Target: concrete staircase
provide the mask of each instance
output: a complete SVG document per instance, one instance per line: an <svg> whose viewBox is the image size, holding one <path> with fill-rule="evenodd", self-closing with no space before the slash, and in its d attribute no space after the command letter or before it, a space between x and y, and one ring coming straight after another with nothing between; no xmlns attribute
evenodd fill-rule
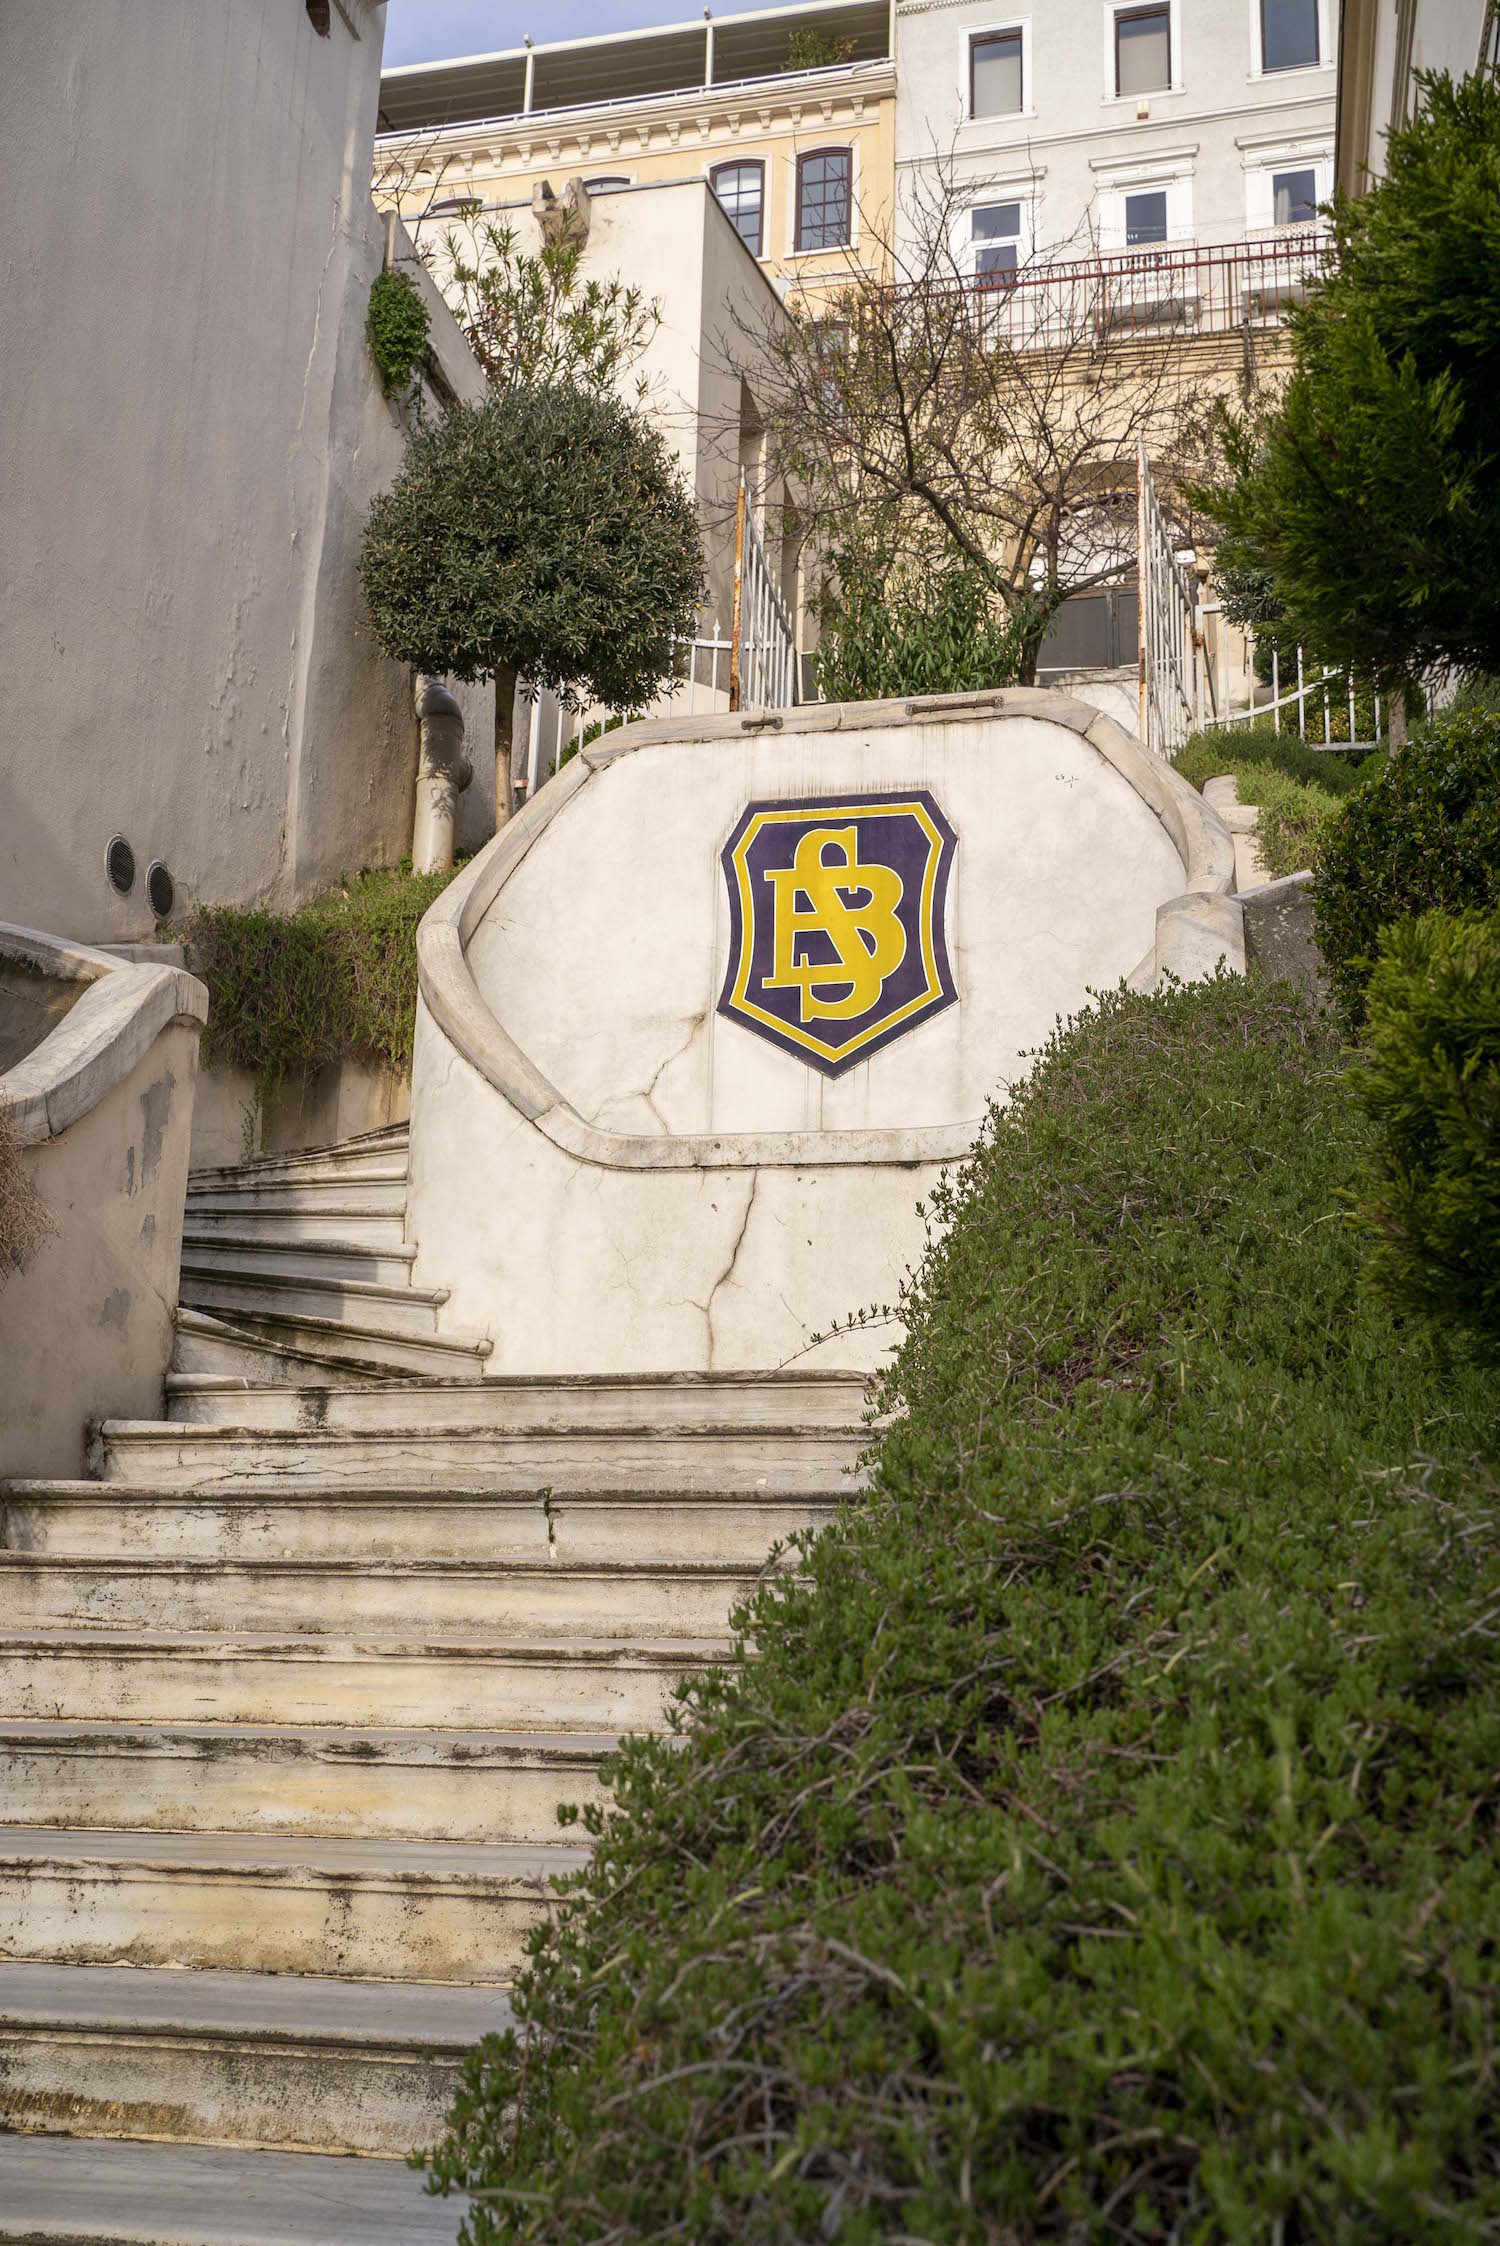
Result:
<svg viewBox="0 0 1500 2246"><path fill-rule="evenodd" d="M597 1795L599 1763L623 1730L657 1727L678 1679L724 1656L730 1608L753 1587L774 1544L833 1510L858 1450L862 1384L849 1375L485 1380L488 1336L438 1334L442 1291L413 1289L404 1227L406 1134L399 1130L190 1181L178 1341L163 1422L104 1422L84 1481L0 1485L0 2133L0 2239L242 2246L453 2238L458 2211L426 2200L398 2157L437 2134L465 2049L508 2016L506 1990L557 1874L583 1861L577 1827L559 1828L554 1805Z"/></svg>

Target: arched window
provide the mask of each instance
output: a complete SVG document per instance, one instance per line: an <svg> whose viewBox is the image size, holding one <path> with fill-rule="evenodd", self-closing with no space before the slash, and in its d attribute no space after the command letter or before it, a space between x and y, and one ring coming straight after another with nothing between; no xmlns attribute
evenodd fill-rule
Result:
<svg viewBox="0 0 1500 2246"><path fill-rule="evenodd" d="M306 0L306 12L314 30L319 37L328 38L331 32L331 11L330 0Z"/></svg>
<svg viewBox="0 0 1500 2246"><path fill-rule="evenodd" d="M751 254L758 258L762 255L764 207L764 164L758 161L723 162L712 169L709 176L714 192Z"/></svg>
<svg viewBox="0 0 1500 2246"><path fill-rule="evenodd" d="M817 150L798 157L795 250L801 252L848 247L852 240L852 150L846 147Z"/></svg>
<svg viewBox="0 0 1500 2246"><path fill-rule="evenodd" d="M588 194L611 192L629 188L633 183L627 175L598 175L584 178L581 184Z"/></svg>

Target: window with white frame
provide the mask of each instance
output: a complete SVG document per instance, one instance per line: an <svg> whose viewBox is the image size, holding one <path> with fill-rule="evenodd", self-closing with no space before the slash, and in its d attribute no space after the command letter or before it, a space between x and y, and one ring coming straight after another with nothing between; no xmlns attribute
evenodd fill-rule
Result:
<svg viewBox="0 0 1500 2246"><path fill-rule="evenodd" d="M1316 221L1319 201L1317 169L1311 166L1277 171L1272 174L1273 224L1279 227L1311 224Z"/></svg>
<svg viewBox="0 0 1500 2246"><path fill-rule="evenodd" d="M1266 73L1313 66L1320 62L1319 0L1258 0L1261 43L1261 68Z"/></svg>
<svg viewBox="0 0 1500 2246"><path fill-rule="evenodd" d="M1012 285L1023 258L1023 206L1019 200L974 206L969 213L969 266L976 280L985 287L1006 287Z"/></svg>
<svg viewBox="0 0 1500 2246"><path fill-rule="evenodd" d="M1018 26L972 34L968 43L969 70L968 115L974 119L1022 113L1025 99L1024 72L1024 39L1022 29Z"/></svg>
<svg viewBox="0 0 1500 2246"><path fill-rule="evenodd" d="M1133 166L1100 167L1096 208L1100 245L1105 254L1136 253L1190 241L1193 232L1192 163L1189 156Z"/></svg>
<svg viewBox="0 0 1500 2246"><path fill-rule="evenodd" d="M1162 4L1121 8L1115 14L1113 28L1114 52L1114 92L1118 98L1140 97L1172 87L1171 7L1162 0Z"/></svg>
<svg viewBox="0 0 1500 2246"><path fill-rule="evenodd" d="M764 166L759 160L722 163L712 169L709 176L714 192L748 249L758 259L762 254L764 207Z"/></svg>
<svg viewBox="0 0 1500 2246"><path fill-rule="evenodd" d="M1246 152L1246 224L1251 231L1317 225L1319 208L1332 194L1332 148L1328 142L1290 142L1253 148Z"/></svg>
<svg viewBox="0 0 1500 2246"><path fill-rule="evenodd" d="M817 150L798 157L796 168L796 216L794 248L797 253L848 247L852 241L852 187L853 153L848 147Z"/></svg>
<svg viewBox="0 0 1500 2246"><path fill-rule="evenodd" d="M1164 244L1168 241L1168 199L1166 188L1140 190L1126 195L1124 205L1126 248L1136 248Z"/></svg>

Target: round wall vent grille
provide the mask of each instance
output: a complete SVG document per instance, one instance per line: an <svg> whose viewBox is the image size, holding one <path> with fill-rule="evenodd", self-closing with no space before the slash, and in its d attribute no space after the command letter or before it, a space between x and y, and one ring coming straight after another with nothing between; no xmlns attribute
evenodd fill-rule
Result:
<svg viewBox="0 0 1500 2246"><path fill-rule="evenodd" d="M133 886L136 872L134 852L126 839L118 833L110 838L106 848L105 862L107 877L112 888L120 895L128 895Z"/></svg>
<svg viewBox="0 0 1500 2246"><path fill-rule="evenodd" d="M175 900L175 887L171 876L164 863L158 860L152 862L148 869L146 885L148 900L157 920L164 920L171 915Z"/></svg>

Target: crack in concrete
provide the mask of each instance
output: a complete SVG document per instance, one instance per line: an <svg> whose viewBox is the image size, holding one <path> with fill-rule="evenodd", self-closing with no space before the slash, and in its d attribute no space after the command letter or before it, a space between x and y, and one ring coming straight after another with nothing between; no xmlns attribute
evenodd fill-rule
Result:
<svg viewBox="0 0 1500 2246"><path fill-rule="evenodd" d="M655 1103L655 1094L665 1072L689 1050L707 1020L707 1009L703 1009L690 1018L688 1034L682 1044L666 1056L656 1070L649 1084L640 1096L659 1124L664 1134L671 1135L671 1127Z"/></svg>
<svg viewBox="0 0 1500 2246"><path fill-rule="evenodd" d="M703 1307L707 1336L707 1370L715 1369L716 1340L713 1319L713 1307L718 1294L731 1280L748 1231L758 1192L760 1173L759 1169L752 1171L750 1188L740 1225L727 1262L712 1286Z"/></svg>

